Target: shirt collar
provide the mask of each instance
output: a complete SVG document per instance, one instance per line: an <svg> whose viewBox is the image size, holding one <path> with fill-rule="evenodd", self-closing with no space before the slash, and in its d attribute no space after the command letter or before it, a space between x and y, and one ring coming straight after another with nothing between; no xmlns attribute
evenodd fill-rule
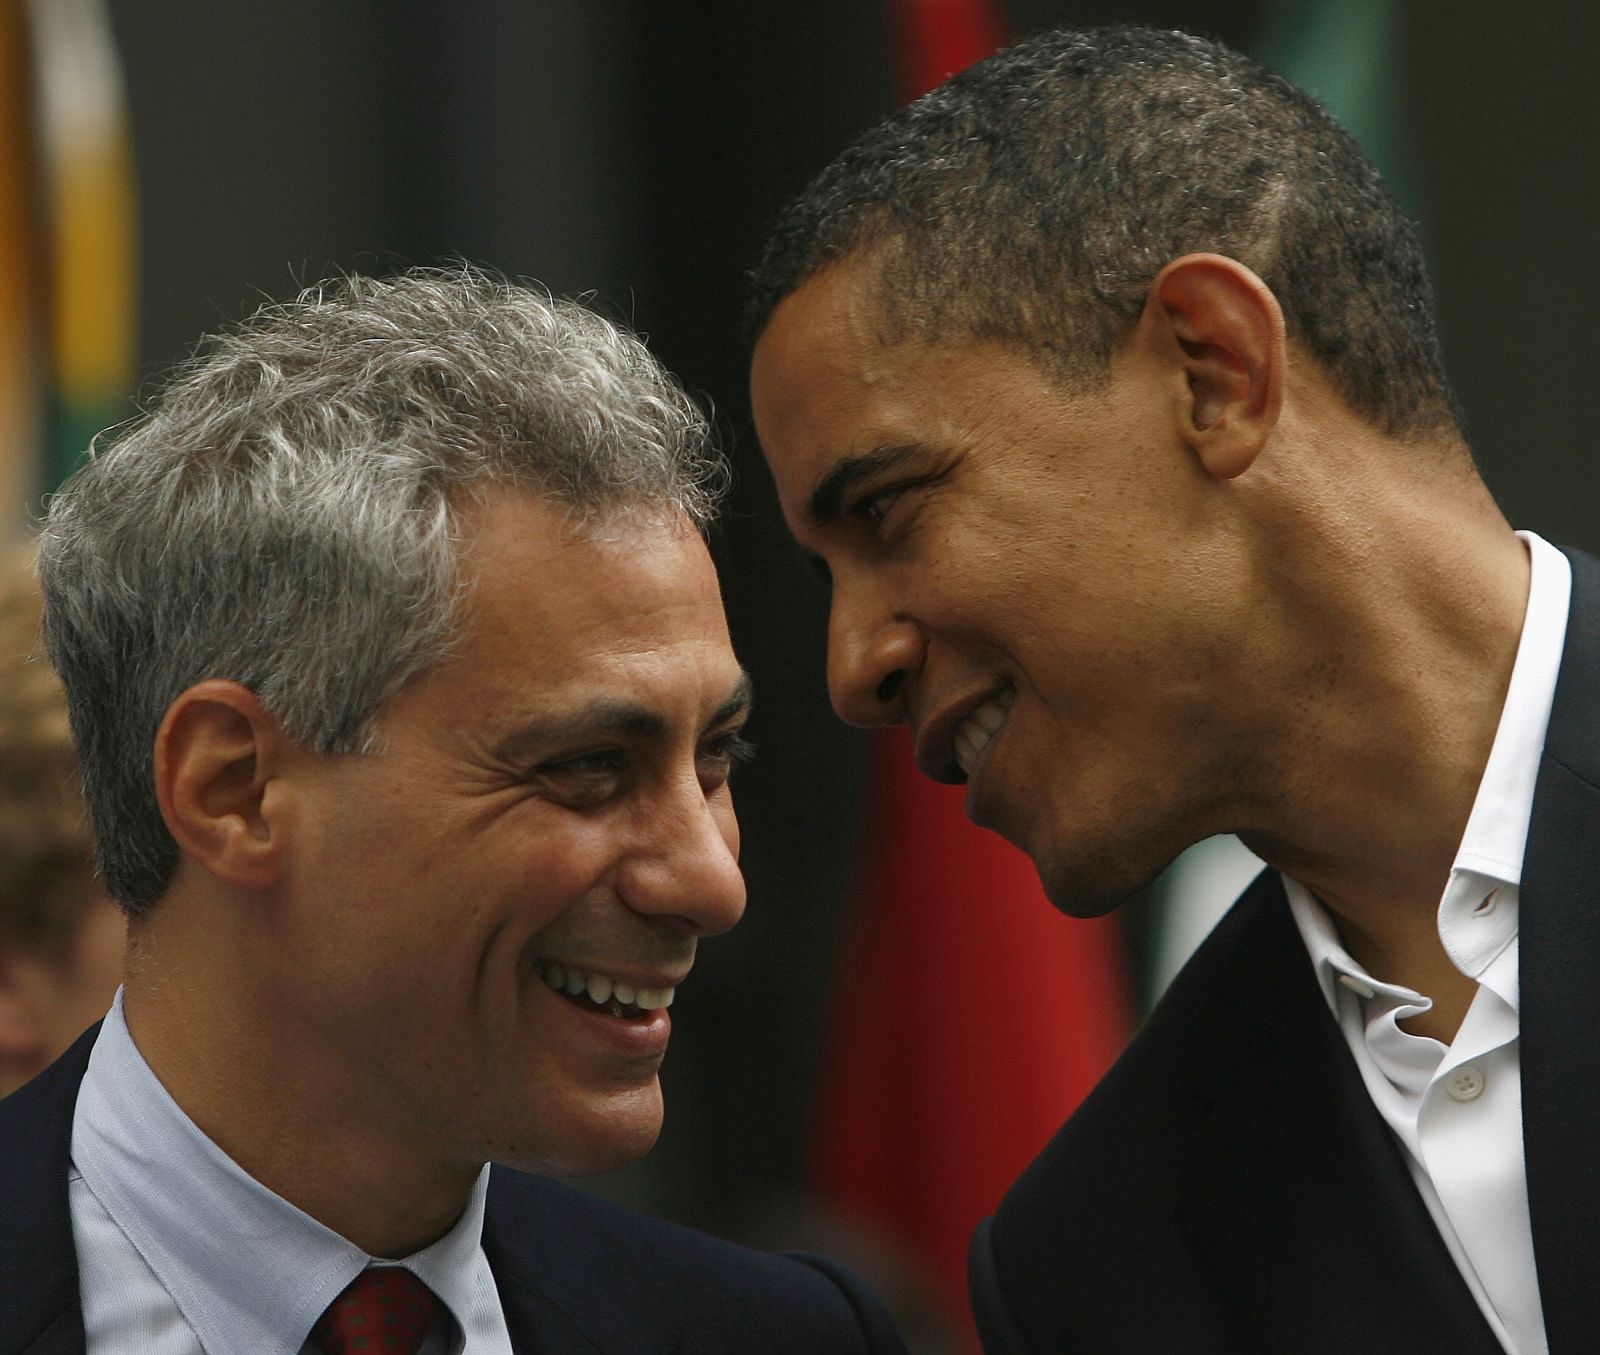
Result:
<svg viewBox="0 0 1600 1355"><path fill-rule="evenodd" d="M1518 532L1530 554L1530 586L1522 631L1501 717L1462 841L1453 864L1456 871L1470 871L1507 884L1519 885L1537 776L1564 645L1571 590L1571 566L1565 556L1534 533Z"/></svg>
<svg viewBox="0 0 1600 1355"><path fill-rule="evenodd" d="M124 1020L120 988L90 1056L73 1120L72 1157L87 1186L140 1253L206 1348L297 1353L326 1306L374 1259L249 1176L193 1123L166 1091L136 1048ZM489 1170L485 1165L458 1222L437 1242L399 1263L422 1278L461 1324L474 1305L474 1268L480 1244Z"/></svg>
<svg viewBox="0 0 1600 1355"><path fill-rule="evenodd" d="M1516 657L1493 743L1438 911L1438 933L1453 963L1467 976L1479 979L1518 936L1518 891L1536 782L1564 644L1571 590L1571 566L1565 555L1532 532L1517 532L1529 551L1530 565L1529 593ZM1376 980L1348 954L1328 913L1303 884L1285 876L1284 884L1293 916L1330 1005L1336 1006L1335 982L1342 981L1364 999L1377 992L1396 997L1410 992Z"/></svg>
<svg viewBox="0 0 1600 1355"><path fill-rule="evenodd" d="M1571 564L1564 555L1532 532L1519 532L1531 556L1529 594L1520 640L1499 724L1438 913L1439 934L1448 955L1461 973L1482 981L1494 960L1516 941L1519 925L1519 889L1535 790L1564 644L1571 592Z"/></svg>

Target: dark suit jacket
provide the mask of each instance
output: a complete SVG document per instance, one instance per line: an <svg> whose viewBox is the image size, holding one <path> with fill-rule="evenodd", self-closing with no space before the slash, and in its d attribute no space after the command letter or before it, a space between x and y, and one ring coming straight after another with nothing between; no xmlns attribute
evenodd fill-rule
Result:
<svg viewBox="0 0 1600 1355"><path fill-rule="evenodd" d="M1195 955L1123 1057L973 1237L969 1271L977 1319L990 1355L1072 1354L1297 1355L1360 1351L1433 1355L1499 1355L1500 1350L1418 1195L1397 1144L1373 1105L1313 973L1275 872L1258 879ZM1556 696L1537 784L1520 896L1520 1051L1526 1167L1539 1286L1552 1355L1600 1350L1600 709L1600 563L1574 554L1572 607Z"/></svg>
<svg viewBox="0 0 1600 1355"><path fill-rule="evenodd" d="M882 1306L853 1276L821 1258L771 1256L643 1216L552 1181L496 1167L491 1174L483 1238L515 1349L545 1355L864 1355L903 1355L903 1346ZM48 1070L0 1104L0 1355L82 1355L85 1347L67 1189L73 1110L96 1027Z"/></svg>

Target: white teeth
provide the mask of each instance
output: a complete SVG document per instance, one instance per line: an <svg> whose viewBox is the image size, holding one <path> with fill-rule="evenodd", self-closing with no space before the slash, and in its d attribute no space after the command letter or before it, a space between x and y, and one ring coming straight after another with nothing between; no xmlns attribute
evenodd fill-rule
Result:
<svg viewBox="0 0 1600 1355"><path fill-rule="evenodd" d="M987 740L987 736L983 736L982 741L964 724L954 735L954 749L958 763L963 772L969 772L978 752Z"/></svg>
<svg viewBox="0 0 1600 1355"><path fill-rule="evenodd" d="M985 702L972 712L956 729L953 738L955 756L963 773L970 775L973 766L986 746L1002 726L1015 698L1015 691L1009 688L997 696Z"/></svg>
<svg viewBox="0 0 1600 1355"><path fill-rule="evenodd" d="M999 729L1005 718L1006 708L996 701L983 703L969 718L979 724L991 735Z"/></svg>
<svg viewBox="0 0 1600 1355"><path fill-rule="evenodd" d="M553 989L575 997L584 995L597 1006L605 1006L614 1001L623 1006L635 1006L646 1012L671 1007L676 989L670 986L656 987L640 986L601 974L588 974L555 962L541 960L536 962L536 968L546 984Z"/></svg>

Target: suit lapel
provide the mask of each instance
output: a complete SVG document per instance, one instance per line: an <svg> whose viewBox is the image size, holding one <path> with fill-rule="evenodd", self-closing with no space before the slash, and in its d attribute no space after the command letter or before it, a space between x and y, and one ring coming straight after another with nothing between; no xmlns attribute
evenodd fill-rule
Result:
<svg viewBox="0 0 1600 1355"><path fill-rule="evenodd" d="M1600 1319L1600 1059L1595 1055L1600 1028L1600 805L1600 714L1595 689L1600 680L1600 563L1572 553L1573 589L1567 637L1536 793L1521 886L1519 949L1524 1142L1535 1253L1550 1350L1556 1354L1592 1349Z"/></svg>
<svg viewBox="0 0 1600 1355"><path fill-rule="evenodd" d="M604 1290L616 1280L604 1267L591 1266L567 1244L566 1215L559 1202L537 1198L543 1182L519 1174L514 1179L493 1168L481 1243L495 1279L513 1348L521 1355L620 1355L631 1350L627 1343L618 1346L602 1335L606 1327ZM598 1308L591 1306L586 1297L596 1285L601 1291ZM576 1270L580 1281L568 1287L560 1277ZM559 1304L549 1296L553 1289L563 1296Z"/></svg>
<svg viewBox="0 0 1600 1355"><path fill-rule="evenodd" d="M549 1298L513 1260L502 1253L498 1259L491 1254L490 1261L513 1349L520 1355L600 1355L603 1350L559 1308L550 1302Z"/></svg>
<svg viewBox="0 0 1600 1355"><path fill-rule="evenodd" d="M1230 974L1194 1047L1216 1051L1218 1058L1196 1069L1199 1094L1210 1107L1183 1204L1183 1225L1240 1322L1267 1349L1451 1350L1456 1355L1501 1355L1419 1196L1397 1145L1373 1105L1316 980L1275 873L1263 877L1238 906L1255 911L1241 931Z"/></svg>
<svg viewBox="0 0 1600 1355"><path fill-rule="evenodd" d="M85 1348L68 1193L72 1121L78 1090L99 1025L95 1025L50 1068L0 1104L0 1260L0 1349L7 1355L83 1355Z"/></svg>

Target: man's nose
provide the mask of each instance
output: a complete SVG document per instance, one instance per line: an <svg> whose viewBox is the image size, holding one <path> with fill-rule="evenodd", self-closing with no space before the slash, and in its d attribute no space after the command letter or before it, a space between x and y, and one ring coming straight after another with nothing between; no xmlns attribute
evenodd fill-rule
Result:
<svg viewBox="0 0 1600 1355"><path fill-rule="evenodd" d="M746 899L745 881L739 867L739 829L726 785L708 794L692 772L682 777L664 803L660 801L645 811L651 818L646 828L648 841L625 862L621 886L624 899L635 912L673 919L690 935L709 936L728 930L742 917Z"/></svg>
<svg viewBox="0 0 1600 1355"><path fill-rule="evenodd" d="M864 594L846 591L836 582L829 624L828 677L831 702L840 718L853 725L868 727L900 722L905 718L906 685L915 677L922 663L922 638L916 624Z"/></svg>

